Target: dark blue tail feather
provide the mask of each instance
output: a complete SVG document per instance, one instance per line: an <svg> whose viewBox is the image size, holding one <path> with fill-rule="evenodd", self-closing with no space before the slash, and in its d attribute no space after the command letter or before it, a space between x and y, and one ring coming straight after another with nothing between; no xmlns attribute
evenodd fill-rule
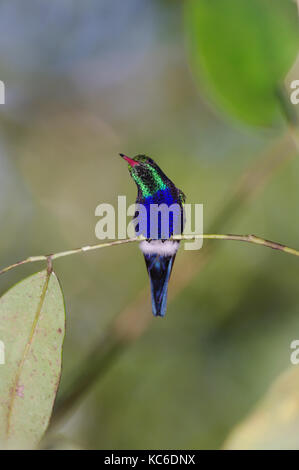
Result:
<svg viewBox="0 0 299 470"><path fill-rule="evenodd" d="M163 317L166 311L167 299L168 284L173 265L175 259L175 255L171 256L163 256L156 254L149 255L144 255L145 260L150 280L151 287L152 309L154 316L159 316Z"/></svg>

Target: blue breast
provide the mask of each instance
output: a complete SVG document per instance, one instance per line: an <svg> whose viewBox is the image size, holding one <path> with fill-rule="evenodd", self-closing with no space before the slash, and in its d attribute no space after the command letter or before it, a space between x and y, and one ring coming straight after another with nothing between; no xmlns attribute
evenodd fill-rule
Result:
<svg viewBox="0 0 299 470"><path fill-rule="evenodd" d="M157 191L154 195L143 198L139 203L143 206L144 210L141 210L141 212L137 213L138 219L138 223L136 226L136 234L145 236L146 238L159 239L166 239L170 237L174 234L179 234L182 232L183 222L183 209L177 197L174 197L173 193L174 192L167 188L166 189ZM166 208L172 206L170 211L165 210ZM161 205L165 205L163 210L163 207L158 208Z"/></svg>

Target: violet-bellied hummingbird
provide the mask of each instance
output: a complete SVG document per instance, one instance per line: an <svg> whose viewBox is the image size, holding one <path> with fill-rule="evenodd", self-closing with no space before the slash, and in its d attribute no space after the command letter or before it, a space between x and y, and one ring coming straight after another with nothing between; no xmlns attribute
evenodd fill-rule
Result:
<svg viewBox="0 0 299 470"><path fill-rule="evenodd" d="M144 155L138 155L132 158L120 153L120 155L123 159L127 161L130 174L137 186L137 196L136 203L137 211L135 215L139 214L139 222L135 228L136 232L145 236L146 240L141 241L140 248L144 256L151 286L152 311L154 315L163 317L166 311L168 284L176 255L179 245L179 241L169 239L172 235L181 234L184 226L184 212L183 207L185 200L185 196L183 192L179 190L152 159ZM169 208L168 212L158 211L154 224L152 207L161 207L163 206ZM140 214L146 214L146 221L144 224L140 223ZM152 232L153 226L156 226L155 237L152 237ZM145 210L139 213L138 208L141 204ZM144 229L139 229L141 224Z"/></svg>

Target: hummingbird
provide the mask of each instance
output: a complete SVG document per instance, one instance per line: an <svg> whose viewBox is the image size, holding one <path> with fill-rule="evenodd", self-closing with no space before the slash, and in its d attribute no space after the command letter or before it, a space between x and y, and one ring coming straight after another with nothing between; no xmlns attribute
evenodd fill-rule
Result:
<svg viewBox="0 0 299 470"><path fill-rule="evenodd" d="M146 214L146 221L141 220L135 227L136 234L145 236L146 240L141 241L140 248L143 253L150 281L151 290L152 310L154 316L164 317L166 312L168 285L174 262L180 241L168 239L173 235L182 234L185 221L183 208L185 201L185 195L165 174L157 164L149 157L145 155L138 155L132 158L123 154L119 154L128 164L129 173L137 185L137 197L136 201L137 212L135 212L135 217L139 212L138 207L142 206L146 210L141 212L141 219ZM161 207L166 205L169 210L167 214L159 211L158 216L154 222L152 208L155 207ZM152 238L153 226L156 235Z"/></svg>

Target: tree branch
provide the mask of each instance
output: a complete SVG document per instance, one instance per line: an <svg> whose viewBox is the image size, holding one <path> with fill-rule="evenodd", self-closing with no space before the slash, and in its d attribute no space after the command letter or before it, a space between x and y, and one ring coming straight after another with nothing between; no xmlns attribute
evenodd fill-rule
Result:
<svg viewBox="0 0 299 470"><path fill-rule="evenodd" d="M201 239L229 240L245 242L268 247L277 250L296 256L299 256L299 250L287 246L283 244L265 239L252 234L248 235L222 234L198 234L194 235L177 235L172 237L171 240L185 241L189 241ZM18 266L32 262L43 261L47 261L48 266L54 260L63 257L85 252L93 251L112 246L147 240L145 237L138 237L98 244L79 248L48 255L33 256L4 268L0 272L2 274Z"/></svg>

